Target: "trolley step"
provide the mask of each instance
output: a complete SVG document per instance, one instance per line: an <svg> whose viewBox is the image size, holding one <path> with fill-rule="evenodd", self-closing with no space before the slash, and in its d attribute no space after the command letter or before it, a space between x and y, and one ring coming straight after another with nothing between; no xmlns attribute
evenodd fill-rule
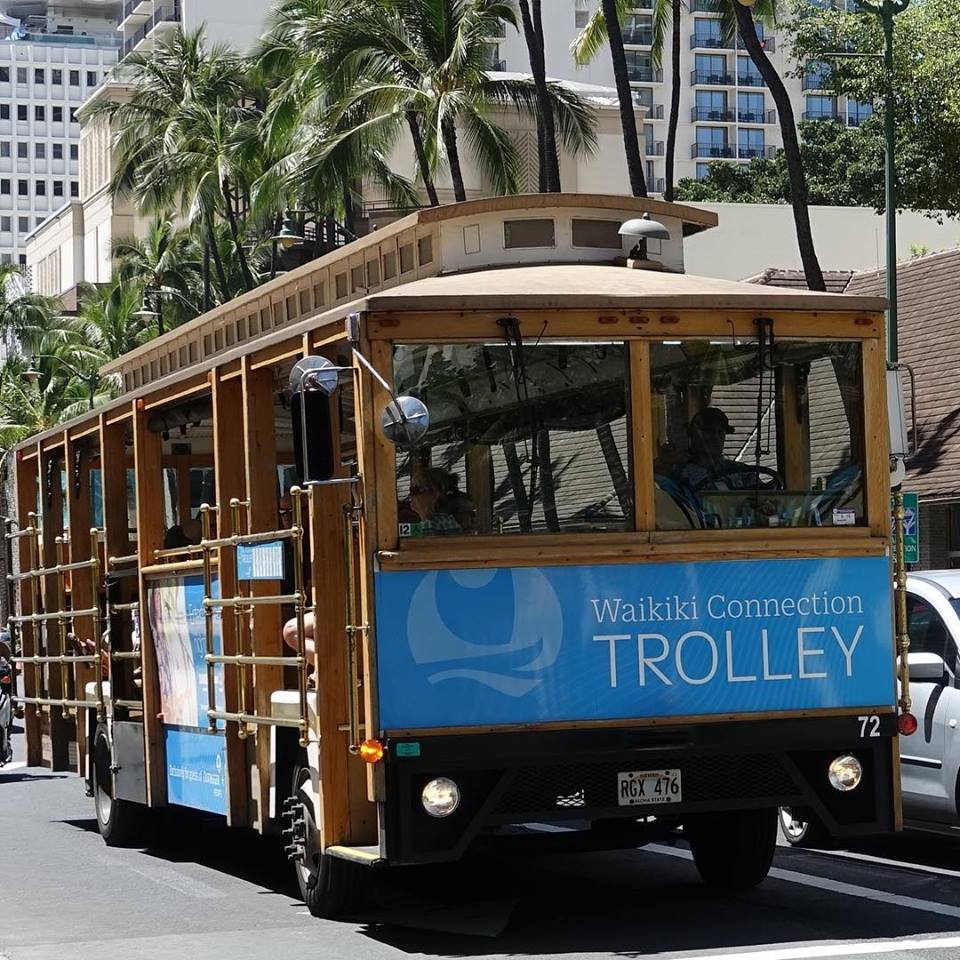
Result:
<svg viewBox="0 0 960 960"><path fill-rule="evenodd" d="M388 862L381 857L379 847L374 845L362 846L333 845L326 848L324 853L332 857L369 867L384 867Z"/></svg>

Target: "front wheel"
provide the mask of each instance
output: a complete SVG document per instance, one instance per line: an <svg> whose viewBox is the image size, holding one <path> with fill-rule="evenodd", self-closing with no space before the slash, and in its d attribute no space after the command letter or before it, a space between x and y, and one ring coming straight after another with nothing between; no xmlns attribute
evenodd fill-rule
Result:
<svg viewBox="0 0 960 960"><path fill-rule="evenodd" d="M332 857L321 850L316 815L317 806L312 784L312 774L304 754L299 760L294 770L291 796L285 805L284 815L287 826L284 833L290 840L286 850L294 863L300 894L311 915L315 917L329 919L339 916L361 905L365 897L369 869Z"/></svg>
<svg viewBox="0 0 960 960"><path fill-rule="evenodd" d="M776 845L777 813L775 809L724 812L710 815L698 815L685 820L683 833L689 843L695 864L704 882L709 886L730 889L746 889L756 886L765 879L771 866Z"/></svg>
<svg viewBox="0 0 960 960"><path fill-rule="evenodd" d="M96 731L94 743L92 768L93 778L92 788L99 831L107 846L126 847L144 845L149 811L144 805L116 798L113 794L112 753L106 728L100 726Z"/></svg>

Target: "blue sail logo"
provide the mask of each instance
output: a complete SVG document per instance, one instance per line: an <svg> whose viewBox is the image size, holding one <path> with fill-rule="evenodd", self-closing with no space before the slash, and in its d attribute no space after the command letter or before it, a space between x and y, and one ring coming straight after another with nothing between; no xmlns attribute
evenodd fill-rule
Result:
<svg viewBox="0 0 960 960"><path fill-rule="evenodd" d="M557 594L543 573L535 569L434 571L425 575L413 594L408 611L407 624L408 643L415 663L422 665L446 665L426 678L432 684L453 680L477 682L512 698L525 696L541 682L542 673L554 664L560 651L563 629L562 609Z"/></svg>

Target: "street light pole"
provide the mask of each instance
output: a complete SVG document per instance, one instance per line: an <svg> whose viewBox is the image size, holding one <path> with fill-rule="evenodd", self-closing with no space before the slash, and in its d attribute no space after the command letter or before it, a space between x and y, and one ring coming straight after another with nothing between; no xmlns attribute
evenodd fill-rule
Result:
<svg viewBox="0 0 960 960"><path fill-rule="evenodd" d="M894 364L898 359L898 320L896 222L897 208L896 185L894 70L893 50L894 34L894 17L908 7L910 0L862 0L862 6L875 10L880 16L884 37L884 103L885 161L886 249L886 281L888 305L887 318L887 360Z"/></svg>
<svg viewBox="0 0 960 960"><path fill-rule="evenodd" d="M95 370L89 373L83 373L67 361L57 355L43 354L33 354L25 375L26 379L35 384L41 375L38 366L38 361L42 358L54 360L64 367L73 375L84 383L88 392L88 407L90 411L94 410L96 389L100 381L100 374Z"/></svg>

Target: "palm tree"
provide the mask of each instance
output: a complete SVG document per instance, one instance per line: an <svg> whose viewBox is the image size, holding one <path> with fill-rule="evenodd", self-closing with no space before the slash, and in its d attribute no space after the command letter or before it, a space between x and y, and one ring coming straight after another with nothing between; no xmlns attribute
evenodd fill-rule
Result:
<svg viewBox="0 0 960 960"><path fill-rule="evenodd" d="M618 95L628 171L633 195L647 197L647 192L639 146L632 93L626 68L626 59L623 47L621 23L635 6L630 0L605 0L572 44L572 51L576 64L584 65L592 61L605 44L610 47ZM661 67L667 21L673 19L672 99L667 144L667 189L671 192L681 87L680 36L680 0L654 0L652 12L653 28L651 59L654 67ZM608 26L612 21L617 34L615 39Z"/></svg>
<svg viewBox="0 0 960 960"><path fill-rule="evenodd" d="M538 104L538 132L539 186L540 192L561 192L561 186L556 131L546 79L545 54L540 0L518 0L524 33Z"/></svg>
<svg viewBox="0 0 960 960"><path fill-rule="evenodd" d="M133 237L117 239L112 246L112 256L117 263L117 276L123 282L136 284L142 289L156 294L159 333L199 314L198 300L201 283L201 253L194 238L188 231L176 229L172 221L155 217L143 239ZM164 317L163 309L164 300L170 304L169 316Z"/></svg>
<svg viewBox="0 0 960 960"><path fill-rule="evenodd" d="M85 285L79 293L80 307L76 316L62 319L68 333L67 344L73 359L85 369L94 370L140 346L156 336L157 331L149 317L143 315L141 310L143 287L139 281L118 276L107 286Z"/></svg>
<svg viewBox="0 0 960 960"><path fill-rule="evenodd" d="M0 340L5 354L22 347L27 350L46 335L52 318L56 312L54 301L50 298L29 292L25 288L24 279L19 267L11 264L0 264Z"/></svg>
<svg viewBox="0 0 960 960"><path fill-rule="evenodd" d="M92 115L104 114L117 132L115 137L116 171L113 183L114 193L133 195L140 209L163 215L182 212L204 233L223 289L227 287L226 272L214 240L216 220L226 219L234 235L245 287L253 286L253 276L244 258L238 210L239 200L249 186L233 161L233 141L239 126L256 118L256 109L243 101L249 87L245 61L235 52L221 44L207 48L203 28L188 34L178 30L170 40L158 43L148 55L132 54L124 59L125 73L131 78L132 94L122 101L103 101L93 107Z"/></svg>
<svg viewBox="0 0 960 960"><path fill-rule="evenodd" d="M754 16L769 22L776 21L776 0L756 0L755 13L735 0L724 0L723 12L728 36L736 28L750 57L770 91L777 109L790 188L790 196L799 250L808 288L812 290L824 291L826 287L814 244L810 225L808 191L791 101L782 80L770 61L757 34Z"/></svg>
<svg viewBox="0 0 960 960"><path fill-rule="evenodd" d="M460 161L460 135L465 135L471 151L496 193L516 192L519 185L519 157L508 135L490 118L491 111L510 106L535 116L537 112L536 88L530 81L489 75L485 40L504 22L516 24L514 7L499 0L369 0L347 3L342 1L335 14L304 26L303 39L329 54L321 62L326 68L328 81L339 77L344 91L340 110L352 110L363 104L364 123L376 124L385 121L410 125L420 132L413 136L420 172L431 180L441 155L446 159L457 201L467 199ZM596 143L592 118L584 103L568 91L550 84L551 111L561 143L574 152L591 150Z"/></svg>

